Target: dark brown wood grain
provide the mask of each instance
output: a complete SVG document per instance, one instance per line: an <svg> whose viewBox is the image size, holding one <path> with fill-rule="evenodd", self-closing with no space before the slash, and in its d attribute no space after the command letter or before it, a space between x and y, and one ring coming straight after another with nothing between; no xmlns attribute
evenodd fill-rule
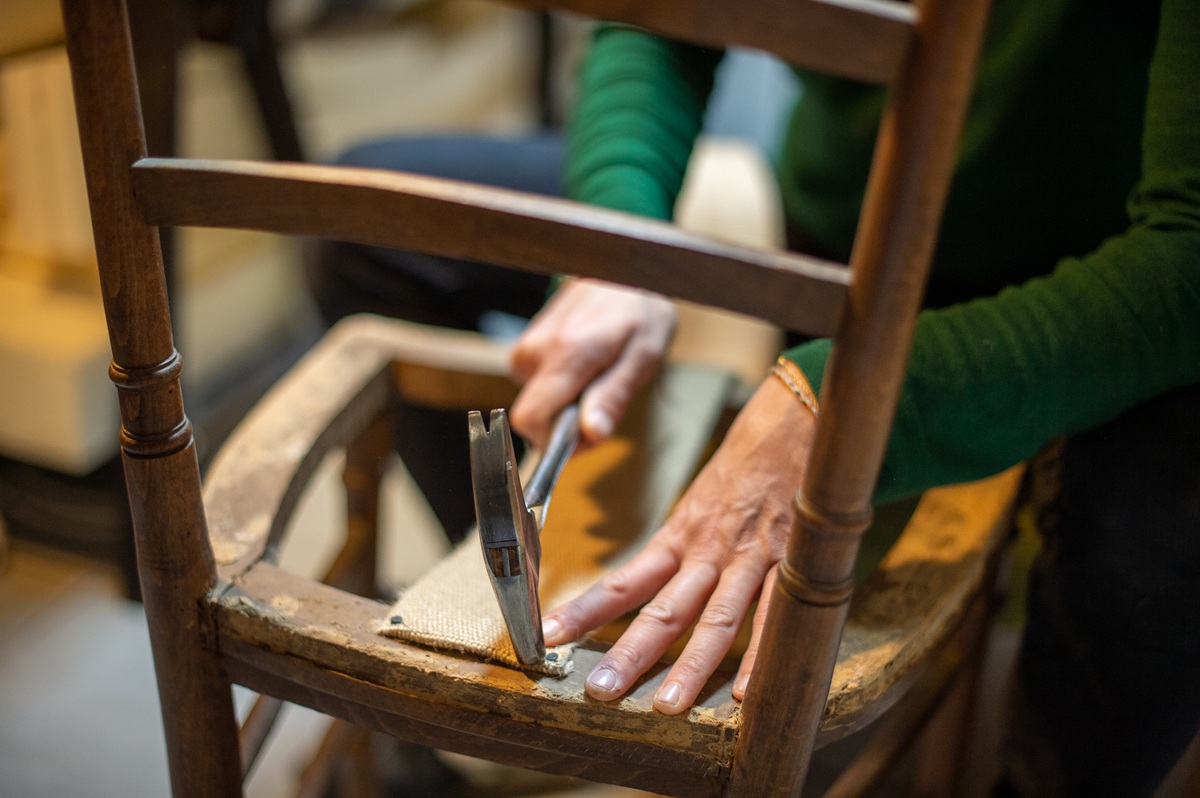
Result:
<svg viewBox="0 0 1200 798"><path fill-rule="evenodd" d="M822 387L822 409L805 483L796 499L799 512L786 557L782 563L760 653L767 661L789 665L762 669L754 676L760 683L745 705L746 721L739 745L747 754L736 757L729 790L736 795L798 795L829 686L861 536L870 519L872 495L891 426L954 163L990 4L957 0L919 0L918 37L895 85L882 124L851 260L852 286ZM759 756L786 764L768 778L752 761Z"/></svg>
<svg viewBox="0 0 1200 798"><path fill-rule="evenodd" d="M173 791L177 795L225 797L240 789L241 772L232 697L211 641L214 631L197 612L215 579L200 493L200 477L190 425L184 415L179 383L180 362L173 344L158 232L142 223L133 196L130 165L146 155L124 6L120 0L65 0L63 10L105 312L113 355L110 373L118 389L122 421L121 442L135 535L141 584L159 689Z"/></svg>
<svg viewBox="0 0 1200 798"><path fill-rule="evenodd" d="M276 654L320 664L352 678L365 689L379 687L378 706L407 712L453 727L453 717L466 717L476 729L493 721L499 726L524 724L535 728L524 731L508 730L517 736L550 734L554 731L591 734L615 744L626 743L633 747L650 746L689 760L727 761L737 723L737 704L729 695L730 672L715 679L691 715L666 716L652 710L652 698L667 670L655 667L621 702L607 703L587 699L583 685L589 669L599 661L605 645L587 643L571 654L576 667L566 678L532 675L505 665L378 636L376 629L386 618L387 605L288 573L266 562L256 565L225 591L215 608L226 654L270 667Z"/></svg>
<svg viewBox="0 0 1200 798"><path fill-rule="evenodd" d="M385 786L378 777L379 769L373 766L374 755L370 730L335 718L329 722L327 731L316 752L301 772L295 798L328 798L331 794L350 798L384 798Z"/></svg>
<svg viewBox="0 0 1200 798"><path fill-rule="evenodd" d="M566 273L633 285L674 297L752 315L792 330L818 336L831 334L838 322L849 275L843 266L792 253L756 250L697 236L670 224L562 200L431 177L378 170L340 168L302 164L146 159L135 165L133 177L144 218L150 224L248 228L288 234L312 235L486 262L550 275Z"/></svg>
<svg viewBox="0 0 1200 798"><path fill-rule="evenodd" d="M896 76L913 36L915 14L909 4L884 0L775 0L751 3L733 3L720 0L692 0L686 4L671 0L506 0L508 4L573 12L593 18L636 25L676 39L717 48L738 45L771 52L786 62L865 82L888 83Z"/></svg>
<svg viewBox="0 0 1200 798"><path fill-rule="evenodd" d="M705 760L670 757L650 742L635 744L606 744L603 739L588 733L574 734L523 723L482 722L449 713L439 717L425 710L418 712L395 712L385 694L376 693L356 699L342 697L347 692L354 694L356 685L336 672L319 670L311 663L293 661L291 668L284 668L277 657L268 670L259 670L252 664L231 660L231 668L239 682L282 695L293 702L397 738L508 765L607 783L616 783L661 794L687 798L719 795L722 773Z"/></svg>
<svg viewBox="0 0 1200 798"><path fill-rule="evenodd" d="M280 715L285 702L274 696L260 694L253 703L239 731L239 746L243 775L243 780L250 773L268 737Z"/></svg>

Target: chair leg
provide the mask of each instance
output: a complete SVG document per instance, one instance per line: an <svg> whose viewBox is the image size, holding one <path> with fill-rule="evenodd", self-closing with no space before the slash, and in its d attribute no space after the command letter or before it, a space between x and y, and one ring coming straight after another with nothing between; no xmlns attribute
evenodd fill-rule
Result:
<svg viewBox="0 0 1200 798"><path fill-rule="evenodd" d="M967 658L937 710L924 730L917 751L918 763L911 794L928 798L952 798L959 793L962 782L975 705L985 659L987 636L995 610L996 600L990 593L978 597L971 607L960 637Z"/></svg>
<svg viewBox="0 0 1200 798"><path fill-rule="evenodd" d="M372 732L339 719L333 719L316 753L301 775L296 798L326 798L331 795L340 798L382 798L382 782L375 760Z"/></svg>
<svg viewBox="0 0 1200 798"><path fill-rule="evenodd" d="M219 664L208 650L193 651L197 660L211 659L211 662L193 662L202 676L187 689L180 689L180 684L168 675L160 677L159 688L164 724L167 728L167 751L170 768L173 798L229 798L243 795L243 788L231 686L219 677ZM180 656L188 656L187 651L180 651ZM159 674L165 673L156 665ZM176 733L172 734L171 726L175 727Z"/></svg>
<svg viewBox="0 0 1200 798"><path fill-rule="evenodd" d="M824 798L861 798L877 794L895 768L913 749L913 739L927 729L933 715L940 707L939 702L945 701L950 687L945 683L954 677L947 674L956 667L953 656L939 657L944 663L934 667L924 680L910 689L909 693L878 722L869 740L848 768L842 772L824 794Z"/></svg>
<svg viewBox="0 0 1200 798"><path fill-rule="evenodd" d="M378 764L375 759L374 744L374 736L369 730L358 728L349 753L348 772L346 778L347 783L342 791L345 798L381 798L383 793Z"/></svg>
<svg viewBox="0 0 1200 798"><path fill-rule="evenodd" d="M266 741L285 705L284 701L269 695L262 694L258 696L242 724L239 736L243 779L248 777Z"/></svg>
<svg viewBox="0 0 1200 798"><path fill-rule="evenodd" d="M376 419L347 447L343 477L346 492L347 520L346 542L329 568L323 582L368 597L377 595L378 522L381 481L392 450L392 424L390 413L383 413ZM338 787L337 795L353 798L375 798L380 792L380 781L371 748L371 734L366 730L341 720L333 720L314 758L302 775L297 795L301 798L324 798L333 784Z"/></svg>
<svg viewBox="0 0 1200 798"><path fill-rule="evenodd" d="M377 575L379 506L382 479L393 450L392 422L389 414L385 413L370 424L357 440L347 447L343 479L346 492L347 514L347 530L346 543L327 573L324 582L367 597L374 597L378 594Z"/></svg>
<svg viewBox="0 0 1200 798"><path fill-rule="evenodd" d="M958 674L948 694L925 730L918 752L918 763L914 777L911 794L925 798L951 798L955 795L962 778L966 741L972 715L973 699L977 682L976 669L973 665L967 672Z"/></svg>
<svg viewBox="0 0 1200 798"><path fill-rule="evenodd" d="M344 721L332 719L317 751L301 773L296 798L322 798L328 794L337 774L337 766L350 743L355 727Z"/></svg>
<svg viewBox="0 0 1200 798"><path fill-rule="evenodd" d="M212 584L213 565L199 498L199 473L193 444L180 451L160 458L123 458L131 495L187 493L178 486L192 484L195 503L183 500L170 507L156 505L135 510L134 523L147 623L154 659L174 798L226 798L243 795L237 726L231 687L222 675L220 659L213 642L216 632L197 611Z"/></svg>

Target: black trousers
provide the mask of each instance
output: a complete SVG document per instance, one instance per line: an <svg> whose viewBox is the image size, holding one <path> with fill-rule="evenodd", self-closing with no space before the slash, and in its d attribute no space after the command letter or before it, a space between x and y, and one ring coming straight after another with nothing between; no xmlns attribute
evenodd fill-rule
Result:
<svg viewBox="0 0 1200 798"><path fill-rule="evenodd" d="M1019 657L1010 731L1010 777L1017 795L1150 796L1200 729L1200 386L1190 386L1157 398L1092 431L1067 439L1053 454L1042 478L1054 484L1039 523L1045 539L1031 574L1026 628Z"/></svg>

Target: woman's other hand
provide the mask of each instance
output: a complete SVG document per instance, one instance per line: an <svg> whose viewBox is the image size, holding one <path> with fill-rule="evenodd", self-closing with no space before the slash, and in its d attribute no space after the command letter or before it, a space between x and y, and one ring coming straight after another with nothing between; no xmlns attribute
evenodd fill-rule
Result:
<svg viewBox="0 0 1200 798"><path fill-rule="evenodd" d="M794 496L801 483L815 427L815 416L776 378L764 381L738 416L721 446L685 493L669 519L639 554L570 602L545 616L544 627L547 645L562 644L642 606L638 616L587 677L586 692L598 700L618 699L696 622L690 639L655 695L654 706L671 715L688 709L730 648L753 602L759 600L748 649L742 660L733 690L735 698L743 698L756 656L777 565L783 556L792 525Z"/></svg>
<svg viewBox="0 0 1200 798"><path fill-rule="evenodd" d="M509 414L513 429L540 447L545 445L555 418L567 404L580 399L582 439L592 443L603 439L612 433L636 392L655 374L662 361L676 324L676 310L668 299L657 294L593 280L582 279L565 282L520 337L511 354L512 373L524 385Z"/></svg>

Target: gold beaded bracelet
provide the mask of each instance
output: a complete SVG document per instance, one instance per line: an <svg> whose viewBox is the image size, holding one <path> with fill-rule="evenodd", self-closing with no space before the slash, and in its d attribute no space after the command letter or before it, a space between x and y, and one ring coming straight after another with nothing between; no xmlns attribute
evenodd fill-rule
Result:
<svg viewBox="0 0 1200 798"><path fill-rule="evenodd" d="M805 376L799 367L785 357L780 356L772 368L772 374L785 384L798 399L806 407L813 413L814 417L819 415L819 408L818 401Z"/></svg>

